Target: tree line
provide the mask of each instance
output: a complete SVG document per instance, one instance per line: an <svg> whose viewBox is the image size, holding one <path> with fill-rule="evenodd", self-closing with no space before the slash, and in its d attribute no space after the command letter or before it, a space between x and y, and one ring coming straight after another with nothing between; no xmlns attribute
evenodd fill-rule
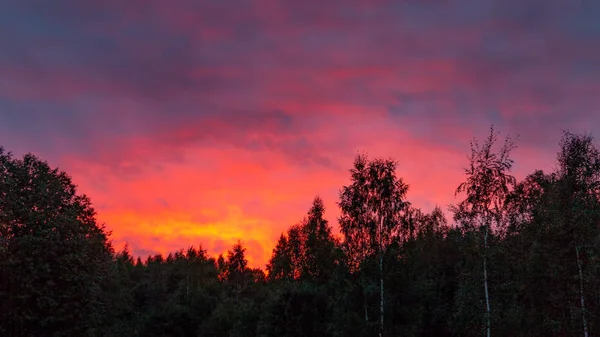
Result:
<svg viewBox="0 0 600 337"><path fill-rule="evenodd" d="M480 142L473 139L462 183L456 188L457 203L448 207L453 219L447 219L439 206L429 213L412 206L406 196L410 186L398 175L396 160L358 155L349 171L349 182L338 195L340 238L333 235L322 199L316 196L303 219L280 235L265 271L247 266L246 249L240 241L223 255L211 258L201 245L160 256L133 257L127 246L116 252L103 225L99 224L89 198L79 193L68 175L29 153L19 159L0 147L0 336L484 336L591 336L600 334L600 153L591 135L563 132L553 172L535 171L519 182L511 174L515 144L509 136L497 150L498 134L492 126L489 135Z"/></svg>

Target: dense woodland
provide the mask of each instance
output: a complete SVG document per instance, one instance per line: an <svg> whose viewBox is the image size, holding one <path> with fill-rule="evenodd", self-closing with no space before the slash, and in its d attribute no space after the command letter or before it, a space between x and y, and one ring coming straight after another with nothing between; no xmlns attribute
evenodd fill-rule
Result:
<svg viewBox="0 0 600 337"><path fill-rule="evenodd" d="M199 245L164 256L135 257L127 250L115 251L103 226L97 223L90 199L78 193L69 176L30 154L18 159L0 147L0 336L487 336L600 336L600 153L591 136L565 132L558 147L555 171L549 172L535 171L519 182L511 175L513 140L498 141L498 133L492 128L487 138L472 142L462 183L457 187L456 204L449 207L453 219L446 219L442 207L426 213L414 207L406 197L409 186L400 176L395 161L358 155L339 196L341 238L333 237L330 223L325 220L323 201L317 196L301 221L281 234L266 270L248 268L243 242L235 245L225 254L214 259Z"/></svg>

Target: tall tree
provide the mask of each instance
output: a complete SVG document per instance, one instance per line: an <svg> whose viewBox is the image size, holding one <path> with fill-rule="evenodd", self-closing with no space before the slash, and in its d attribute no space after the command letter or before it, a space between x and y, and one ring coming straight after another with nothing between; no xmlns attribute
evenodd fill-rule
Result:
<svg viewBox="0 0 600 337"><path fill-rule="evenodd" d="M270 279L275 280L287 279L288 280L297 279L324 283L331 274L336 263L335 253L336 243L330 226L324 216L325 209L323 201L320 197L316 196L307 215L300 224L290 227L286 237L283 233L280 237L267 267Z"/></svg>
<svg viewBox="0 0 600 337"><path fill-rule="evenodd" d="M350 170L351 176L351 184L343 187L340 193L339 205L341 210L340 225L350 259L356 266L370 256L377 256L379 261L380 315L380 336L384 330L384 288L383 259L387 248L391 243L395 236L401 232L401 223L402 213L409 204L404 199L409 187L396 174L396 162L392 160L380 159L369 160L366 155L359 155L355 158L354 167Z"/></svg>
<svg viewBox="0 0 600 337"><path fill-rule="evenodd" d="M303 223L302 229L305 239L303 253L305 266L303 270L304 277L310 280L324 282L330 277L334 267L335 261L335 241L332 235L331 228L324 216L325 209L323 201L319 196L316 196L308 213L307 217Z"/></svg>
<svg viewBox="0 0 600 337"><path fill-rule="evenodd" d="M559 185L559 206L564 216L561 222L563 235L567 240L566 245L570 247L572 253L576 259L577 271L579 282L579 299L581 311L582 329L585 337L589 335L586 313L584 290L584 277L582 255L592 247L599 236L598 223L600 219L600 152L594 144L591 135L576 135L570 132L564 132L560 145L560 151L558 155L558 168L557 172Z"/></svg>
<svg viewBox="0 0 600 337"><path fill-rule="evenodd" d="M270 281L279 280L293 280L293 271L292 258L289 249L288 241L286 236L282 233L273 251L272 256L266 268L268 273L268 278Z"/></svg>
<svg viewBox="0 0 600 337"><path fill-rule="evenodd" d="M4 335L46 335L56 333L82 335L100 330L106 304L102 295L110 271L113 251L103 227L96 222L94 210L87 196L79 194L67 173L52 168L45 162L30 154L25 155L22 159L17 159L0 147L0 240L2 244L0 262L1 277L4 282L0 289L0 332Z"/></svg>
<svg viewBox="0 0 600 337"><path fill-rule="evenodd" d="M239 241L227 252L226 270L226 280L230 282L239 283L246 278L250 270L248 267L248 262L245 256L246 248L242 246L241 242Z"/></svg>
<svg viewBox="0 0 600 337"><path fill-rule="evenodd" d="M469 157L469 166L465 170L466 180L458 186L454 195L465 192L467 197L457 206L451 208L455 214L455 218L465 224L465 220L474 220L483 233L483 267L486 310L486 327L487 337L491 336L491 314L489 293L487 260L488 236L492 228L492 221L499 225L504 202L510 191L510 187L516 184L515 178L509 174L513 164L510 154L515 147L513 140L507 137L503 146L498 153L493 152L492 147L496 142L499 134L492 125L489 135L481 145L475 138L471 142L471 153Z"/></svg>

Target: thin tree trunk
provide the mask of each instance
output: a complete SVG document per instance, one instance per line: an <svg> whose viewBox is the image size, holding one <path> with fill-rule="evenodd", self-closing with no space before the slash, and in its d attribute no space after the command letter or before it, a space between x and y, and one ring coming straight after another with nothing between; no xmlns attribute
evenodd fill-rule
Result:
<svg viewBox="0 0 600 337"><path fill-rule="evenodd" d="M362 285L362 289L364 301L364 306L365 320L367 324L369 322L368 309L367 300L366 287L366 283L364 277L364 271L361 271Z"/></svg>
<svg viewBox="0 0 600 337"><path fill-rule="evenodd" d="M484 230L484 252L483 257L484 285L485 290L486 308L486 313L487 333L487 337L491 337L491 326L489 293L488 287L487 266L487 245L488 227L486 226Z"/></svg>
<svg viewBox="0 0 600 337"><path fill-rule="evenodd" d="M583 291L583 281L582 268L580 259L579 254L579 248L577 245L575 248L579 273L580 287L580 297L582 316L582 320L584 335L584 337L588 337L588 333L586 317L585 312L585 303Z"/></svg>
<svg viewBox="0 0 600 337"><path fill-rule="evenodd" d="M367 301L367 297L365 292L363 292L364 298L364 304L365 320L367 324L369 321L368 310Z"/></svg>
<svg viewBox="0 0 600 337"><path fill-rule="evenodd" d="M383 266L382 253L380 252L379 260L380 278L380 328L380 332L379 336L381 337L383 333L384 327L384 291L383 270Z"/></svg>
<svg viewBox="0 0 600 337"><path fill-rule="evenodd" d="M383 248L382 243L383 221L383 216L380 216L380 220L379 243L379 260L380 282L380 331L379 336L382 337L384 329L384 291L383 268Z"/></svg>

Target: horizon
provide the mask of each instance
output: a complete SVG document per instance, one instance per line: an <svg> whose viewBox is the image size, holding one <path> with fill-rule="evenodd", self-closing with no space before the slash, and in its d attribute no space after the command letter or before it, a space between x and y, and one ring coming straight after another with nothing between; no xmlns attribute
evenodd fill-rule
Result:
<svg viewBox="0 0 600 337"><path fill-rule="evenodd" d="M246 248L250 266L264 269L279 235L304 217L316 195L325 201L325 216L337 236L338 190L350 181L348 172L357 153L398 160L398 174L410 187L406 199L426 212L456 202L453 192L462 180L471 138L483 139L492 123L502 137L518 135L513 173L518 181L538 168L547 172L553 169L562 129L591 134L600 126L600 42L600 2L569 3L564 5L539 1L471 2L464 0L430 3L375 1L281 3L235 1L240 13L215 3L186 1L170 6L160 2L147 2L142 12L138 3L105 2L77 3L64 0L41 7L18 2L0 5L0 18L9 34L0 39L0 144L19 157L28 152L70 174L80 193L90 197L100 223L105 223L117 251L128 241L131 253L143 259L156 253L166 254L201 244L211 257L227 251L239 238Z"/></svg>

